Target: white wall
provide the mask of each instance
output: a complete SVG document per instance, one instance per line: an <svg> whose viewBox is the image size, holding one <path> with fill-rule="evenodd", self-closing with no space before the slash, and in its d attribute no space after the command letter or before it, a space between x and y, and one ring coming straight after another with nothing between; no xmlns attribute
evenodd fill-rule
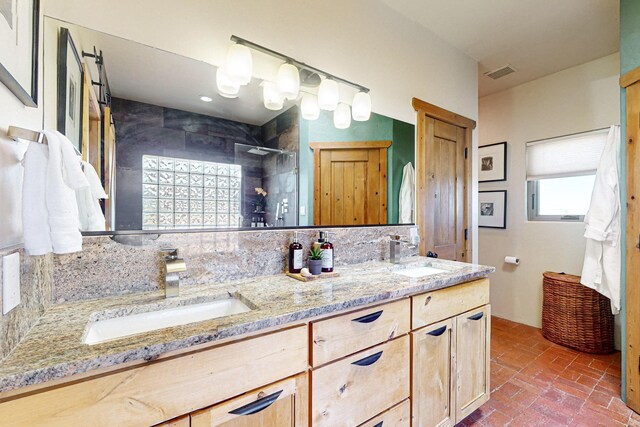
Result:
<svg viewBox="0 0 640 427"><path fill-rule="evenodd" d="M581 275L585 243L583 223L529 222L526 218L525 152L525 142L604 127L620 123L619 92L619 53L609 56L538 79L503 92L479 98L479 145L508 141L508 161L507 182L479 184L480 190L508 189L508 213L506 230L480 228L479 233L479 263L498 267L492 278L491 300L494 315L537 327L541 327L542 291L542 273L548 270ZM502 262L506 254L521 257L521 264L517 267L506 265Z"/></svg>

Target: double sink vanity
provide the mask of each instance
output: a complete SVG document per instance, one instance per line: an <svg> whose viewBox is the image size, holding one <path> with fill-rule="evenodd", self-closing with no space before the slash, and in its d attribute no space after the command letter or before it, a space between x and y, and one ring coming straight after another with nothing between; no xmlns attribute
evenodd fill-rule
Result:
<svg viewBox="0 0 640 427"><path fill-rule="evenodd" d="M49 309L8 357L0 363L0 418L5 426L80 426L84 425L133 426L410 426L443 426L456 424L489 399L489 353L490 315L488 275L494 268L414 256L396 264L381 261L342 266L340 276L304 283L280 274L181 289L179 297L165 298L159 291L56 305Z"/></svg>

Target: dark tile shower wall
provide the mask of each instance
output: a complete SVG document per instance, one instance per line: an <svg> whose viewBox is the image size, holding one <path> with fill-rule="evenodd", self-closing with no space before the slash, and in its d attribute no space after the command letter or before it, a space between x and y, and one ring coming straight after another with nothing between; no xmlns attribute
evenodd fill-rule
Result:
<svg viewBox="0 0 640 427"><path fill-rule="evenodd" d="M117 98L112 98L112 112L116 126L117 165L116 170L116 230L142 230L142 155L147 154L189 159L241 164L244 178L246 182L243 200L249 200L255 196L253 183L262 181L262 164L254 159L242 157L235 158L235 143L254 145L262 145L262 137L263 131L261 127L223 119Z"/></svg>

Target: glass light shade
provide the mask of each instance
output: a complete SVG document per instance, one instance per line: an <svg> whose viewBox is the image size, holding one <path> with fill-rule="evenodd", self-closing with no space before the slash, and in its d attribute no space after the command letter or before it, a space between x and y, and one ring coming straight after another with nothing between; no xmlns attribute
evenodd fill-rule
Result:
<svg viewBox="0 0 640 427"><path fill-rule="evenodd" d="M316 96L308 93L303 95L301 102L301 110L302 118L306 120L315 120L319 118L320 113L320 109L318 105L318 100Z"/></svg>
<svg viewBox="0 0 640 427"><path fill-rule="evenodd" d="M333 80L329 79L323 79L319 87L318 96L318 103L320 108L324 110L333 111L335 110L338 104L339 100L339 90L337 82Z"/></svg>
<svg viewBox="0 0 640 427"><path fill-rule="evenodd" d="M334 122L334 126L338 129L346 129L350 127L351 121L351 113L350 109L348 105L343 103L339 103L336 108L334 112L333 120Z"/></svg>
<svg viewBox="0 0 640 427"><path fill-rule="evenodd" d="M228 76L228 75L222 67L218 67L216 74L216 83L219 94L224 97L231 98L236 98L238 95L240 84L234 79Z"/></svg>
<svg viewBox="0 0 640 427"><path fill-rule="evenodd" d="M267 81L263 81L261 85L262 85L263 89L263 100L265 108L272 110L279 110L283 108L284 97L279 91L276 84L272 82Z"/></svg>
<svg viewBox="0 0 640 427"><path fill-rule="evenodd" d="M245 85L249 83L251 79L253 70L252 56L249 47L235 43L229 46L226 57L225 70L227 72L228 76L234 79L241 85Z"/></svg>
<svg viewBox="0 0 640 427"><path fill-rule="evenodd" d="M283 63L279 68L277 75L277 86L279 91L286 99L293 100L298 97L300 86L300 75L298 69L294 65L287 63Z"/></svg>
<svg viewBox="0 0 640 427"><path fill-rule="evenodd" d="M364 92L359 92L354 96L351 109L352 109L352 114L353 120L358 121L365 121L369 120L371 113L371 99L369 94Z"/></svg>

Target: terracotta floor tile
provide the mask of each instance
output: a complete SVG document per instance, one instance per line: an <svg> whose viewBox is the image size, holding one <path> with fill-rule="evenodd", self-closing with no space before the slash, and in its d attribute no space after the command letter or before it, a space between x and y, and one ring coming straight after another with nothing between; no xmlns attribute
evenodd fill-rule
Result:
<svg viewBox="0 0 640 427"><path fill-rule="evenodd" d="M607 355L586 354L559 345L546 340L539 329L494 317L492 321L491 387L492 391L491 399L459 424L460 427L483 426L507 426L518 427L537 426L552 427L583 426L587 427L602 426L627 426L640 427L640 415L633 412L620 400L620 352Z"/></svg>

